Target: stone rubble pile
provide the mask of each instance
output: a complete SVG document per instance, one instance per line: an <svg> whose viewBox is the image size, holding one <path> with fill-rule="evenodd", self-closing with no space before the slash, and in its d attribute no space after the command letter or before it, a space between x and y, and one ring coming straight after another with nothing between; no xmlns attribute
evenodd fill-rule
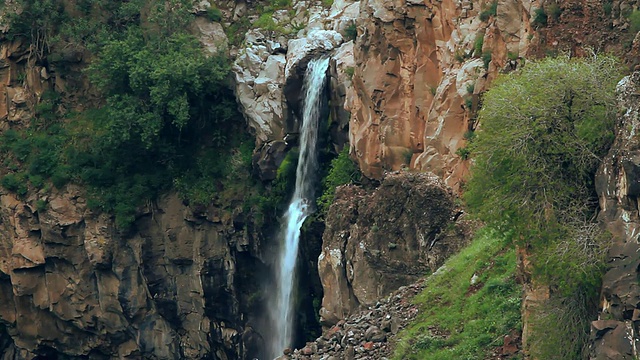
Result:
<svg viewBox="0 0 640 360"><path fill-rule="evenodd" d="M373 306L339 322L328 330L320 337L313 342L307 343L305 347L292 351L286 351L286 355L281 356L278 360L350 360L361 359L384 360L390 358L393 351L394 336L418 315L418 307L412 303L412 298L423 290L425 286L425 278L411 285L402 287L388 297L381 300Z"/></svg>

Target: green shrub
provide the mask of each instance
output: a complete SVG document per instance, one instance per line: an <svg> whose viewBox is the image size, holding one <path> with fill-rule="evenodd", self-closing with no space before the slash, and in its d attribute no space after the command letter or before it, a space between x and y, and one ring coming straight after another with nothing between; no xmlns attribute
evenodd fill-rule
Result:
<svg viewBox="0 0 640 360"><path fill-rule="evenodd" d="M607 16L611 16L613 7L613 2L611 0L603 2L603 6L604 14Z"/></svg>
<svg viewBox="0 0 640 360"><path fill-rule="evenodd" d="M325 178L322 181L323 194L318 199L318 205L322 213L326 213L334 198L336 188L341 185L357 182L360 180L360 173L357 167L349 156L349 146L345 146L336 158L331 161L329 171Z"/></svg>
<svg viewBox="0 0 640 360"><path fill-rule="evenodd" d="M473 98L470 96L466 96L464 100L465 108L470 111L473 109Z"/></svg>
<svg viewBox="0 0 640 360"><path fill-rule="evenodd" d="M260 28L269 31L278 31L280 28L275 22L273 18L273 14L272 12L268 12L260 15L260 16L252 25L256 28Z"/></svg>
<svg viewBox="0 0 640 360"><path fill-rule="evenodd" d="M584 193L584 199L589 199L588 185L598 163L597 158L605 153L612 140L615 111L614 88L620 73L614 58L602 57L592 60L569 59L558 57L527 65L523 70L501 77L484 96L484 104L479 116L482 131L477 132L473 151L476 156L476 162L466 195L469 205L488 221L492 219L501 223L506 219L521 221L534 217L538 220L526 222L531 226L521 227L521 232L535 224L546 222L541 216L564 203L572 204L578 193ZM492 184L499 185L490 192L485 191ZM522 202L530 205L525 208L521 207ZM539 196L544 189L545 196ZM521 214L517 219L514 214ZM549 132L550 127L556 131ZM550 182L548 176L555 180Z"/></svg>
<svg viewBox="0 0 640 360"><path fill-rule="evenodd" d="M21 196L26 195L28 189L27 187L25 174L21 173L11 173L6 175L0 180L0 184L9 191L14 192Z"/></svg>
<svg viewBox="0 0 640 360"><path fill-rule="evenodd" d="M345 70L345 74L349 77L350 81L352 79L355 72L355 68L353 67L347 67Z"/></svg>
<svg viewBox="0 0 640 360"><path fill-rule="evenodd" d="M547 26L548 18L547 13L546 13L544 8L540 7L542 8L539 8L534 11L534 15L533 24L537 26Z"/></svg>
<svg viewBox="0 0 640 360"><path fill-rule="evenodd" d="M629 15L630 31L633 33L637 33L640 29L640 10L635 10Z"/></svg>
<svg viewBox="0 0 640 360"><path fill-rule="evenodd" d="M357 37L357 27L355 23L356 22L352 22L345 30L345 38L348 42L348 40L351 40L355 41Z"/></svg>
<svg viewBox="0 0 640 360"><path fill-rule="evenodd" d="M40 213L46 211L48 204L48 203L46 200L40 199L36 201L36 210Z"/></svg>
<svg viewBox="0 0 640 360"><path fill-rule="evenodd" d="M470 150L469 149L465 147L460 147L462 148L458 148L455 153L463 160L467 160L468 159L470 154Z"/></svg>
<svg viewBox="0 0 640 360"><path fill-rule="evenodd" d="M484 22L488 21L491 16L495 16L497 14L497 10L498 2L494 1L480 13L480 20Z"/></svg>
<svg viewBox="0 0 640 360"><path fill-rule="evenodd" d="M597 316L596 308L598 304L594 302L593 294L585 293L579 289L571 295L550 299L541 304L540 308L534 312L529 324L533 330L529 339L529 351L532 356L540 359L559 360L575 359L576 360L589 358L588 347L591 321Z"/></svg>
<svg viewBox="0 0 640 360"><path fill-rule="evenodd" d="M479 33L476 37L474 43L474 54L475 56L479 56L483 53L482 52L484 37L485 33Z"/></svg>
<svg viewBox="0 0 640 360"><path fill-rule="evenodd" d="M557 22L559 19L562 13L562 10L558 4L554 3L551 3L548 8L548 12L549 16Z"/></svg>
<svg viewBox="0 0 640 360"><path fill-rule="evenodd" d="M209 9L208 7L206 14L208 19L212 21L213 22L220 22L222 19L222 12L217 7L213 6L212 5Z"/></svg>
<svg viewBox="0 0 640 360"><path fill-rule="evenodd" d="M487 71L489 68L490 63L492 60L492 55L491 51L487 51L482 54L482 59L484 67Z"/></svg>
<svg viewBox="0 0 640 360"><path fill-rule="evenodd" d="M408 167L411 165L411 161L413 157L413 151L410 149L405 149L402 154L403 160L404 165Z"/></svg>
<svg viewBox="0 0 640 360"><path fill-rule="evenodd" d="M473 94L475 89L475 83L471 82L466 85L466 90L468 94Z"/></svg>
<svg viewBox="0 0 640 360"><path fill-rule="evenodd" d="M468 141L472 141L475 139L476 135L475 131L473 130L469 130L464 133L463 138Z"/></svg>
<svg viewBox="0 0 640 360"><path fill-rule="evenodd" d="M519 71L500 77L486 94L479 115L480 130L470 145L475 162L466 186L465 198L470 210L490 225L510 233L515 241L528 248L532 255L535 281L554 288L552 313L590 313L597 299L608 243L608 235L602 233L598 226L590 221L596 203L593 178L600 161L613 141L613 130L616 116L615 87L620 75L619 61L615 58L600 56L585 59L551 58L535 63L530 63ZM548 327L532 327L533 334L539 338L546 354L553 352L560 355L551 358L569 359L584 344L587 319L582 319L576 326L583 328L582 336L571 332L569 327L558 327L553 339L549 339ZM576 340L576 345L564 349L559 338ZM572 297L581 292L588 301L571 302ZM580 303L580 309L568 309Z"/></svg>

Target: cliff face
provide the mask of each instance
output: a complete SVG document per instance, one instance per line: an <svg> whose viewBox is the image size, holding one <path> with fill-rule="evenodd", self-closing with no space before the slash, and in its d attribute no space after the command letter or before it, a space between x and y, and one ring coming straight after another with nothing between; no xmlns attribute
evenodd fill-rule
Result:
<svg viewBox="0 0 640 360"><path fill-rule="evenodd" d="M608 257L608 270L603 278L603 282L599 320L592 322L593 359L618 359L637 358L640 339L637 328L640 317L640 285L638 281L640 268L638 233L640 229L640 216L638 212L638 197L640 193L640 142L637 134L639 123L638 88L640 84L640 73L636 72L620 81L617 90L621 116L616 127L616 140L597 175L596 182L601 210L600 219L606 223L614 239Z"/></svg>
<svg viewBox="0 0 640 360"><path fill-rule="evenodd" d="M50 194L48 210L35 209L34 199L20 200L10 194L1 194L0 287L0 316L15 344L4 354L4 359L29 359L36 355L59 352L72 356L90 355L122 358L195 359L214 355L220 359L256 356L261 345L258 337L247 324L256 321L240 316L250 310L240 304L248 304L247 297L259 292L258 275L262 270L253 250L258 246L248 232L234 226L234 218L207 214L195 214L182 204L176 194L168 195L146 209L136 224L137 232L128 235L116 233L109 216L94 214L87 210L86 202L78 188L70 186L63 192ZM241 266L243 282L239 284L237 270ZM250 281L251 271L255 271L256 282Z"/></svg>
<svg viewBox="0 0 640 360"><path fill-rule="evenodd" d="M287 36L265 29L249 31L242 45L230 45L221 25L199 17L194 25L208 51L229 48L234 59L233 83L240 108L256 137L255 164L263 180L273 179L299 123L301 73L309 59L322 53L331 53L331 139L337 149L350 140L351 154L367 177L382 182L377 192L355 187L342 188L328 216L318 268L325 293L322 303L323 324L330 325L431 270L435 270L449 254L464 244L464 229L448 228L454 207L447 185L458 192L469 165L459 151L466 146L465 133L473 129L481 93L499 73L517 68L527 55L542 56L548 48L578 52L587 45L606 50L621 39L616 33L629 27L623 15L632 5L614 0L611 14L604 18L598 5L576 0L561 2L562 15L534 32L531 19L540 2L523 0L475 3L470 1L364 0L358 2L335 0L330 10L312 1L296 1L291 12L277 10L276 24L292 31ZM89 212L82 190L71 185L63 190L19 198L5 191L0 192L0 349L3 359L28 359L60 352L68 355L121 358L197 359L204 358L228 359L260 357L262 320L262 276L268 272L263 238L237 208L224 210L216 204L204 209L189 209L173 192L140 210L133 233L118 233L108 215ZM635 122L633 78L622 85L628 109L612 155L603 168L598 183L604 217L622 240L612 248L612 269L605 278L603 313L612 319L594 322L595 354L633 354L636 345L637 295L636 267L637 204ZM35 63L25 42L3 42L0 49L0 130L29 121L38 98L49 88L65 95L81 112L84 100L95 95L81 73L86 54L69 50L61 54L68 76L56 74L56 63ZM236 1L220 4L226 25L251 17L246 12L253 2ZM430 175L390 173L403 168L434 172L442 181ZM355 23L358 35L352 42L347 31ZM39 195L47 196L48 208L38 207ZM598 29L601 20L608 25L606 30Z"/></svg>
<svg viewBox="0 0 640 360"><path fill-rule="evenodd" d="M404 166L433 172L444 179L447 184L456 188L467 171L467 164L455 151L465 146L465 133L474 128L474 112L478 104L478 94L486 88L499 71L515 68L519 57L526 56L531 33L530 16L536 2L498 1L495 14L480 19L479 15L493 4L458 1L403 1L389 2L374 0L365 0L361 4L358 22L359 36L354 47L355 69L353 93L345 105L352 115L350 126L350 140L360 166L366 176L380 179L385 170L396 170Z"/></svg>
<svg viewBox="0 0 640 360"><path fill-rule="evenodd" d="M466 230L468 225L454 224L455 219L461 214L454 211L453 198L450 191L436 175L425 173L398 172L388 174L377 190L367 191L357 186L347 186L338 189L335 200L327 215L322 248L318 263L324 294L320 315L323 326L332 326L363 307L371 306L400 287L414 282L430 271L435 271L447 257L466 244Z"/></svg>

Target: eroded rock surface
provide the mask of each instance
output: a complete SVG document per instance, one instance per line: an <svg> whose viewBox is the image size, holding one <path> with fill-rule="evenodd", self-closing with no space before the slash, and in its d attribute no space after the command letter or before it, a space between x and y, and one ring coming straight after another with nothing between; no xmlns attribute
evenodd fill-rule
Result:
<svg viewBox="0 0 640 360"><path fill-rule="evenodd" d="M640 325L640 259L640 218L638 210L638 198L640 194L640 139L637 134L640 129L640 106L638 89L640 88L640 72L635 72L618 83L617 92L621 115L616 126L616 139L596 177L596 186L602 211L600 217L606 224L614 239L609 255L608 265L609 269L603 277L602 298L599 320L592 322L592 359L608 359L617 360L637 358L640 339L638 332Z"/></svg>
<svg viewBox="0 0 640 360"><path fill-rule="evenodd" d="M336 198L327 215L325 232L323 236L323 247L318 264L320 276L324 290L324 296L320 313L323 326L332 326L362 306L370 306L400 287L412 283L430 271L435 271L447 256L465 244L464 237L461 232L453 231L455 227L447 228L455 216L453 199L450 191L436 175L425 173L396 172L388 174L377 189L369 192L358 186L347 186L337 189Z"/></svg>
<svg viewBox="0 0 640 360"><path fill-rule="evenodd" d="M235 283L237 268L242 266L245 276L258 265L236 257L252 258L248 250L256 247L250 233L229 231L231 218L215 219L194 215L175 194L164 198L140 217L136 224L137 230L133 235L123 235L116 232L110 219L105 215L96 215L87 210L86 203L78 188L69 185L67 191L52 194L48 199L49 205L46 210L34 208L35 198L20 200L13 195L4 193L0 195L0 322L14 341L3 359L30 359L37 355L63 353L69 356L91 356L103 358L199 359L214 355L219 359L231 359L258 356L250 351L261 346L259 335L247 336L252 331L245 309L239 301L252 285Z"/></svg>
<svg viewBox="0 0 640 360"><path fill-rule="evenodd" d="M526 1L497 1L497 14L483 22L478 15L491 3L447 0L443 1L400 1L362 0L357 22L359 35L354 46L355 72L353 79L354 96L347 96L346 109L351 112L350 135L351 143L362 171L367 177L380 179L385 171L408 167L434 172L455 190L459 187L459 182L467 172L467 162L455 153L460 148L465 146L465 133L474 128L474 113L480 92L487 89L488 85L498 72L515 68L518 62L517 58L527 53L531 30L528 19L537 3ZM482 38L481 49L473 50L477 38ZM485 68L482 54L489 57Z"/></svg>

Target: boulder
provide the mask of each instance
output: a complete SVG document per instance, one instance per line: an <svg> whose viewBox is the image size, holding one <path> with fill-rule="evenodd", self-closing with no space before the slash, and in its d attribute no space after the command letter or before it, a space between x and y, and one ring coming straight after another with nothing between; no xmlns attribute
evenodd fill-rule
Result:
<svg viewBox="0 0 640 360"><path fill-rule="evenodd" d="M372 306L381 298L402 286L414 282L429 271L435 271L449 255L465 244L464 237L449 234L445 231L454 213L453 198L450 191L436 175L425 173L395 172L387 174L378 188L370 192L353 185L337 188L336 197L327 214L322 252L319 257L318 266L324 292L320 314L323 326L331 326L363 306Z"/></svg>

